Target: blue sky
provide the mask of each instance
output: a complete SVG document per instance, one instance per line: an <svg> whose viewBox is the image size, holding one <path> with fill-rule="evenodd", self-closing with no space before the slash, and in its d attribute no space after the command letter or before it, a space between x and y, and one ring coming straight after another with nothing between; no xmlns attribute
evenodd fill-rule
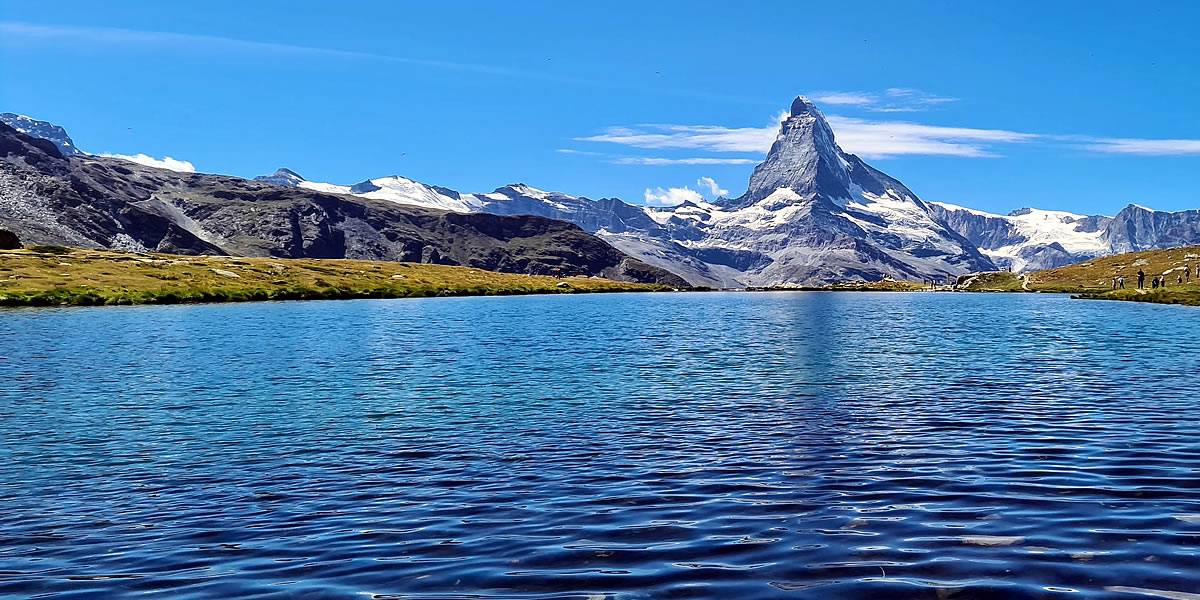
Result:
<svg viewBox="0 0 1200 600"><path fill-rule="evenodd" d="M661 202L687 194L740 193L773 136L775 119L797 93L812 96L831 119L842 146L901 180L922 197L1001 212L1027 206L1111 214L1130 202L1168 210L1200 207L1200 34L1200 2L1067 2L1011 3L943 2L770 3L688 2L246 2L33 2L0 0L0 108L63 124L84 151L175 157L202 171L252 177L287 165L311 180L344 183L393 174L466 191L487 191L514 181L585 196Z"/></svg>

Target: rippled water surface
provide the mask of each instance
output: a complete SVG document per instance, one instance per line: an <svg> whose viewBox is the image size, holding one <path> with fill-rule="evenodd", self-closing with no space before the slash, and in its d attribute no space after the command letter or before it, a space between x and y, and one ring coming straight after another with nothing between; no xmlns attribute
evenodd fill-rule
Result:
<svg viewBox="0 0 1200 600"><path fill-rule="evenodd" d="M1046 295L715 293L442 299L0 311L0 597L394 597L647 598L1200 598L1200 309L1074 300Z"/></svg>

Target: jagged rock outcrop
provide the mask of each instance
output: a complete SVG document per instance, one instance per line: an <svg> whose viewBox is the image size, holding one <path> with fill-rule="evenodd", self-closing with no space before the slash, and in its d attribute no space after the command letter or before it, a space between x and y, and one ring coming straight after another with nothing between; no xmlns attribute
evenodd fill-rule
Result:
<svg viewBox="0 0 1200 600"><path fill-rule="evenodd" d="M637 261L570 223L537 217L455 213L224 176L172 172L111 158L63 155L55 144L23 134L0 124L0 226L16 232L25 242L170 253L414 261L469 266L498 271L536 274L597 275L626 280L686 285L683 280L668 272Z"/></svg>

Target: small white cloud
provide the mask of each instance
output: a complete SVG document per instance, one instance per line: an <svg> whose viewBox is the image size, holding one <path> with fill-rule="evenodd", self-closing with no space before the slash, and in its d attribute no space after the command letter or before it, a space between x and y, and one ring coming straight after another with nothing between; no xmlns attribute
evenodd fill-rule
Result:
<svg viewBox="0 0 1200 600"><path fill-rule="evenodd" d="M179 172L191 173L197 171L192 163L188 161L176 159L169 156L164 156L161 160L142 153L132 155L128 155L109 153L102 153L99 156L125 160L147 166L161 168Z"/></svg>
<svg viewBox="0 0 1200 600"><path fill-rule="evenodd" d="M808 95L811 99L820 104L836 105L865 106L875 104L878 100L875 95L863 92L847 92L826 91L822 92L815 92Z"/></svg>
<svg viewBox="0 0 1200 600"><path fill-rule="evenodd" d="M563 154L586 156L608 156L604 153L591 151L587 151L568 148L560 148L555 150L555 152Z"/></svg>
<svg viewBox="0 0 1200 600"><path fill-rule="evenodd" d="M713 178L705 176L698 179L697 182L698 187L707 188L711 197L720 197L728 195L729 190L721 188Z"/></svg>
<svg viewBox="0 0 1200 600"><path fill-rule="evenodd" d="M685 186L681 188L671 188L665 189L661 187L652 188L646 188L644 195L645 202L650 205L667 206L673 206L681 204L684 202L699 202L704 199L700 193Z"/></svg>
<svg viewBox="0 0 1200 600"><path fill-rule="evenodd" d="M703 157L681 158L646 157L621 157L612 161L614 164L656 166L683 165L732 165L755 164L761 159L743 158L721 158Z"/></svg>

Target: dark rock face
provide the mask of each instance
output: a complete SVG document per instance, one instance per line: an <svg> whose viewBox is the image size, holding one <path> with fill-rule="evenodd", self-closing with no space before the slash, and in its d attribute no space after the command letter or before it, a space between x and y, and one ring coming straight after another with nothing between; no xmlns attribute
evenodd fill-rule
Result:
<svg viewBox="0 0 1200 600"><path fill-rule="evenodd" d="M0 229L0 249L18 249L22 247L19 237L14 233L8 230Z"/></svg>
<svg viewBox="0 0 1200 600"><path fill-rule="evenodd" d="M108 158L64 156L53 146L0 124L0 226L13 230L26 242L190 254L220 254L306 258L345 258L406 261L472 266L496 271L554 275L605 275L632 281L685 285L680 278L664 270L640 264L603 241L566 222L531 216L513 217L488 214L460 214L216 175L179 173Z"/></svg>

